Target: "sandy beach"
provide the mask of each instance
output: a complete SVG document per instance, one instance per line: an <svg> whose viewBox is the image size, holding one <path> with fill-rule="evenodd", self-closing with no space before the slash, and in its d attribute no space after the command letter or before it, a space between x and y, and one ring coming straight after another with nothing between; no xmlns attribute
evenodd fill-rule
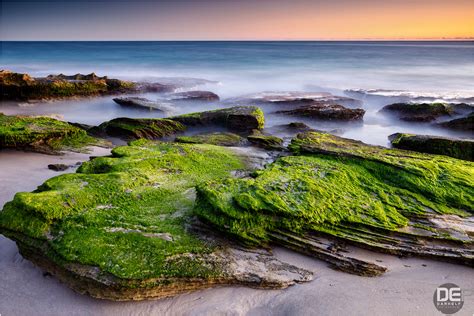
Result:
<svg viewBox="0 0 474 316"><path fill-rule="evenodd" d="M99 300L77 294L51 276L43 274L40 269L21 257L14 242L2 236L0 236L0 315L7 315L274 315L441 315L433 305L433 294L437 286L450 282L459 285L464 291L464 307L455 315L472 315L474 311L474 270L468 267L415 258L402 259L397 257L351 248L350 251L358 257L369 259L387 267L389 271L384 276L371 278L352 275L330 269L325 263L282 248L273 249L275 256L281 260L314 271L315 279L308 283L296 285L284 290L258 290L241 287L222 287L185 294L169 299L134 302L116 302ZM73 164L79 161L87 160L90 155L105 155L109 150L97 148L89 154L69 153L63 156L50 156L41 154L6 151L0 153L1 168L0 176L3 180L0 186L0 206L12 199L15 192L32 190L48 178L61 174L47 169L47 165L51 163Z"/></svg>

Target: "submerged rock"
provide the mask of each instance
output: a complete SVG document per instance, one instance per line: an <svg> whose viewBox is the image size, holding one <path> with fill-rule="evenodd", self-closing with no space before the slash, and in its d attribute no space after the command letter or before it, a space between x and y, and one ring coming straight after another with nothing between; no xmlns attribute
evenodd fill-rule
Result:
<svg viewBox="0 0 474 316"><path fill-rule="evenodd" d="M247 136L247 140L252 144L258 147L260 147L269 150L281 150L284 148L283 145L283 139L280 138L275 136L262 134L260 131L254 131L251 135Z"/></svg>
<svg viewBox="0 0 474 316"><path fill-rule="evenodd" d="M262 288L283 288L298 282L311 280L311 272L284 263L274 258L269 252L239 249L207 232L202 234L202 227L193 216L192 211L195 196L193 187L197 184L230 176L231 171L246 168L240 157L226 148L208 145L154 143L140 139L129 145L113 149L111 157L99 157L83 164L75 174L62 175L48 180L32 193L20 193L0 211L0 233L16 241L21 254L78 292L99 298L117 300L138 300L167 297L190 291L226 284L236 284Z"/></svg>
<svg viewBox="0 0 474 316"><path fill-rule="evenodd" d="M203 134L188 136L181 136L176 138L175 141L179 143L207 144L222 146L239 146L244 143L244 139L240 136L236 134L232 133L224 132L217 132L213 133Z"/></svg>
<svg viewBox="0 0 474 316"><path fill-rule="evenodd" d="M76 150L89 145L98 144L99 140L93 138L87 135L86 131L68 123L47 117L8 116L0 113L0 149L4 148L8 148L31 151L49 154L59 154L61 150Z"/></svg>
<svg viewBox="0 0 474 316"><path fill-rule="evenodd" d="M62 98L78 96L89 96L111 94L131 92L136 90L136 83L114 79L109 79L106 77L99 77L94 74L84 75L79 74L72 76L59 75L55 76L51 75L45 78L33 78L26 74L14 73L3 69L0 73L0 88L2 100L20 100L39 99Z"/></svg>
<svg viewBox="0 0 474 316"><path fill-rule="evenodd" d="M105 135L117 137L124 139L136 139L140 138L151 139L158 139L167 136L173 135L186 129L184 125L176 121L165 119L145 119L123 118L117 118L103 123L89 130L90 133L100 135Z"/></svg>
<svg viewBox="0 0 474 316"><path fill-rule="evenodd" d="M439 123L438 126L445 128L451 129L455 130L466 131L473 133L474 133L474 112L473 112L468 115L464 117L459 118L444 122Z"/></svg>
<svg viewBox="0 0 474 316"><path fill-rule="evenodd" d="M48 169L55 171L64 171L70 168L70 166L69 165L61 164L49 164L48 167Z"/></svg>
<svg viewBox="0 0 474 316"><path fill-rule="evenodd" d="M474 140L467 140L457 139L427 135L417 135L401 133L396 133L389 136L392 146L396 148L410 150L427 153L434 154L444 155L456 158L470 161L474 161Z"/></svg>
<svg viewBox="0 0 474 316"><path fill-rule="evenodd" d="M443 103L396 103L385 106L380 111L380 112L397 116L401 120L405 121L424 122L431 122L441 117L450 116L455 113L454 109L451 105Z"/></svg>
<svg viewBox="0 0 474 316"><path fill-rule="evenodd" d="M332 120L349 121L362 120L366 110L360 109L353 109L345 108L344 106L336 104L324 102L316 102L309 105L306 105L295 109L282 111L278 111L275 113L281 114L298 116L303 117L308 117L323 120Z"/></svg>
<svg viewBox="0 0 474 316"><path fill-rule="evenodd" d="M235 132L248 132L255 129L263 129L264 125L264 114L260 108L252 106L237 106L239 107L234 107L202 112L186 114L168 118L181 123L187 126L210 126L215 125L223 127Z"/></svg>
<svg viewBox="0 0 474 316"><path fill-rule="evenodd" d="M220 99L218 95L212 92L208 91L187 91L183 92L175 93L169 96L170 100L189 101L219 101Z"/></svg>
<svg viewBox="0 0 474 316"><path fill-rule="evenodd" d="M125 106L145 109L148 110L155 110L168 113L171 113L175 111L174 107L169 103L162 102L156 101L152 101L148 99L139 97L124 97L120 98L114 98L113 101L120 105Z"/></svg>
<svg viewBox="0 0 474 316"><path fill-rule="evenodd" d="M253 178L216 180L198 186L196 212L201 219L227 235L249 245L259 246L276 243L327 261L335 267L353 273L372 276L382 273L385 269L373 263L350 258L339 252L328 251L329 247L324 240L346 242L377 251L400 255L416 255L474 266L473 229L468 223L472 220L474 201L474 164L453 158L378 147L324 133L308 132L297 135L290 147L296 155L281 157L261 171L255 172ZM461 224L453 226L437 219L456 216Z"/></svg>

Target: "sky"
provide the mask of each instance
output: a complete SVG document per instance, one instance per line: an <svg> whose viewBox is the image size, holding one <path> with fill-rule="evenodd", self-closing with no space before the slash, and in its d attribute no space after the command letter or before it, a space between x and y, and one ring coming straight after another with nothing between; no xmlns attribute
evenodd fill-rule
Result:
<svg viewBox="0 0 474 316"><path fill-rule="evenodd" d="M47 0L2 0L0 15L0 40L7 40L326 40L401 39L433 39L474 38L474 0L233 0Z"/></svg>

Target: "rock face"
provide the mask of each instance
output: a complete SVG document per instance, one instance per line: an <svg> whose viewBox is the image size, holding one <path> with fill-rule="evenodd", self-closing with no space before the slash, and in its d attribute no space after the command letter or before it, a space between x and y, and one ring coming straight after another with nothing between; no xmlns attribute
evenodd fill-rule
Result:
<svg viewBox="0 0 474 316"><path fill-rule="evenodd" d="M179 143L207 144L222 146L240 146L244 143L244 139L240 136L236 134L223 132L216 132L214 133L202 134L190 136L181 136L176 138L175 141Z"/></svg>
<svg viewBox="0 0 474 316"><path fill-rule="evenodd" d="M362 103L358 100L342 96L336 96L326 92L312 92L294 91L274 92L269 91L265 92L243 96L230 101L235 102L241 102L253 104L263 105L267 104L280 106L284 108L288 106L291 107L308 105L317 102L335 103L347 106L358 106Z"/></svg>
<svg viewBox="0 0 474 316"><path fill-rule="evenodd" d="M68 149L74 150L89 145L97 144L98 140L87 135L86 131L68 123L47 117L6 116L0 113L0 149L4 148L8 148L38 152L49 154L59 154L61 150Z"/></svg>
<svg viewBox="0 0 474 316"><path fill-rule="evenodd" d="M115 300L136 300L167 297L194 290L225 284L236 284L264 288L283 288L298 282L311 280L311 272L278 261L267 252L239 249L206 233L206 238L200 235L201 226L192 215L195 194L193 187L203 182L228 177L231 171L246 168L240 157L226 148L208 145L154 143L144 140L138 140L129 145L113 149L111 157L99 157L83 164L75 174L62 175L48 180L32 193L20 193L0 211L0 233L16 241L21 254L77 291L94 297Z"/></svg>
<svg viewBox="0 0 474 316"><path fill-rule="evenodd" d="M130 92L136 90L136 85L131 82L114 79L109 79L106 77L99 77L94 74L84 75L79 74L72 76L59 75L55 76L51 75L45 78L33 78L26 74L14 73L3 69L0 73L0 88L2 100L19 100L40 99L63 98L78 96L89 96Z"/></svg>
<svg viewBox="0 0 474 316"><path fill-rule="evenodd" d="M455 130L466 131L473 133L474 133L474 112L473 112L468 115L464 117L444 122L439 123L438 126L445 128L451 129Z"/></svg>
<svg viewBox="0 0 474 316"><path fill-rule="evenodd" d="M236 132L248 132L255 129L263 129L264 125L264 114L258 107L250 106L237 106L239 107L226 108L217 110L194 113L182 115L169 118L170 119L181 123L187 126L210 126L214 125L223 127Z"/></svg>
<svg viewBox="0 0 474 316"><path fill-rule="evenodd" d="M427 153L434 154L444 155L456 158L470 161L474 161L474 141L470 140L454 139L450 138L425 135L417 135L400 133L396 133L389 136L392 146L396 148L410 150Z"/></svg>
<svg viewBox="0 0 474 316"><path fill-rule="evenodd" d="M255 172L253 178L227 179L207 182L198 186L196 212L201 219L223 233L246 244L253 245L279 244L327 261L336 268L353 273L371 276L381 274L385 269L373 263L350 258L337 250L338 243L351 243L374 250L399 255L416 255L474 266L473 228L474 184L474 163L448 157L410 152L373 146L323 133L309 132L297 135L290 147L296 155L281 157L263 170Z"/></svg>
<svg viewBox="0 0 474 316"><path fill-rule="evenodd" d="M282 111L278 111L275 113L281 114L298 116L303 117L308 117L316 119L325 120L351 121L362 120L366 110L360 109L352 109L346 108L341 105L324 102L316 102L309 105L306 105L295 109Z"/></svg>
<svg viewBox="0 0 474 316"><path fill-rule="evenodd" d="M260 147L269 150L281 150L284 148L283 145L283 139L280 138L275 136L262 134L261 132L257 131L254 132L254 133L248 136L247 135L247 140L252 144L258 147Z"/></svg>
<svg viewBox="0 0 474 316"><path fill-rule="evenodd" d="M406 121L421 122L430 122L434 121L439 118L443 117L447 117L455 113L454 108L448 104L442 103L395 103L386 106L381 109L380 112L393 115L398 116L400 120Z"/></svg>
<svg viewBox="0 0 474 316"><path fill-rule="evenodd" d="M208 91L184 91L186 92L173 93L169 98L173 100L186 101L211 101L209 102L219 101L220 99L218 95L212 92Z"/></svg>
<svg viewBox="0 0 474 316"><path fill-rule="evenodd" d="M139 108L152 111L153 110L159 111L167 113L171 113L175 111L174 107L169 103L164 102L152 101L148 99L139 97L123 97L121 98L114 98L113 101L120 105L124 106L131 107Z"/></svg>
<svg viewBox="0 0 474 316"><path fill-rule="evenodd" d="M90 133L100 135L107 135L117 137L124 139L137 139L141 138L150 139L158 139L167 136L173 135L186 129L184 125L176 121L165 119L144 119L122 118L117 118L103 123L89 130Z"/></svg>

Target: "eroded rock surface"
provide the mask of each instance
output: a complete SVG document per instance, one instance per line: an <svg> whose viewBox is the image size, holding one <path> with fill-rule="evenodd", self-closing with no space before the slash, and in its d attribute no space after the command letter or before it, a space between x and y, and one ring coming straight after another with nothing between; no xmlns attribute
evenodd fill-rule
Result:
<svg viewBox="0 0 474 316"><path fill-rule="evenodd" d="M118 300L137 300L166 297L190 291L224 284L231 285L236 284L262 288L281 288L311 279L311 272L281 262L272 257L269 252L243 249L213 238L208 234L201 236L192 213L195 196L194 186L209 180L229 177L232 171L248 168L242 158L226 148L208 145L154 143L140 139L129 145L113 149L111 157L99 157L83 164L75 174L67 174L48 180L33 193L20 193L0 211L0 233L16 241L22 255L61 280L76 291L99 298Z"/></svg>
<svg viewBox="0 0 474 316"><path fill-rule="evenodd" d="M169 118L170 119L181 123L186 126L220 126L226 128L231 131L240 132L248 132L255 129L259 130L264 128L264 115L260 108L252 106L238 106L234 107L221 109L210 111L201 112L186 114Z"/></svg>
<svg viewBox="0 0 474 316"><path fill-rule="evenodd" d="M323 237L332 241L340 241L383 252L400 255L416 255L474 266L473 238L471 225L474 211L474 163L443 156L423 154L367 145L361 142L342 138L324 133L308 132L297 135L290 147L296 155L281 157L263 170L255 172L253 178L227 179L209 182L198 186L196 212L200 218L225 234L246 244L257 246L275 243L318 257L345 271L365 275L378 275L385 269L371 262L362 262L349 258L338 252L334 255L318 238ZM445 218L458 217L463 224L452 225Z"/></svg>
<svg viewBox="0 0 474 316"><path fill-rule="evenodd" d="M89 145L99 144L100 141L87 135L86 131L68 123L47 117L9 116L0 113L0 149L7 148L31 151L49 154L59 154L61 150L69 149L70 150L78 150Z"/></svg>
<svg viewBox="0 0 474 316"><path fill-rule="evenodd" d="M341 105L331 103L323 102L316 102L309 105L302 106L295 109L290 110L278 111L275 113L281 114L312 118L322 120L352 121L362 120L366 110L360 109L350 109L345 107Z"/></svg>
<svg viewBox="0 0 474 316"><path fill-rule="evenodd" d="M114 98L113 101L120 105L130 107L138 108L151 111L154 110L163 112L168 113L173 113L175 110L172 104L160 101L153 101L145 98L139 97L123 97L121 98Z"/></svg>
<svg viewBox="0 0 474 316"><path fill-rule="evenodd" d="M393 147L403 149L427 153L450 156L456 158L470 161L474 161L474 141L472 140L455 139L451 138L427 135L419 135L400 133L389 135L389 139Z"/></svg>

